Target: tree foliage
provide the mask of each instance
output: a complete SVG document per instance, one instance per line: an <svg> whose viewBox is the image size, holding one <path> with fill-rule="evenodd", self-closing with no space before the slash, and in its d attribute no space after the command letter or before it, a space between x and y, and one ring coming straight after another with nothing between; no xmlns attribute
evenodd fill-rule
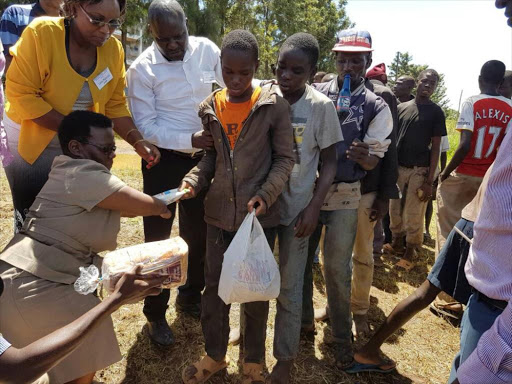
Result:
<svg viewBox="0 0 512 384"><path fill-rule="evenodd" d="M276 61L279 48L283 41L292 34L303 31L311 33L318 39L320 47L319 69L327 72L334 71L331 49L335 41L335 35L338 30L348 28L352 26L345 12L346 0L298 0L294 1L284 0L178 0L184 9L188 19L188 27L191 35L203 36L207 37L219 45L224 35L234 29L246 29L252 32L257 38L260 48L260 68L257 75L261 78L270 78L272 74L271 67ZM134 28L141 28L146 31L147 10L151 1L145 0L127 0L125 21L121 30L123 43L126 44L126 33L134 32ZM0 5L2 10L10 3L28 3L35 0L0 0Z"/></svg>
<svg viewBox="0 0 512 384"><path fill-rule="evenodd" d="M334 67L330 49L334 44L336 32L341 29L348 28L351 24L345 12L346 0L302 0L291 2L287 0L204 0L200 2L196 0L178 0L183 6L188 18L190 34L206 36L220 45L223 36L230 31L236 29L246 29L251 31L257 38L260 48L260 67L258 76L262 78L268 78L272 76L271 65L275 63L280 45L288 36L300 31L306 31L314 35L319 40L320 50L319 68L325 71L332 71Z"/></svg>
<svg viewBox="0 0 512 384"><path fill-rule="evenodd" d="M397 52L393 61L389 67L390 71L388 79L388 85L392 88L399 76L409 75L416 79L423 70L429 68L428 64L422 65L413 63L413 56L407 52L403 53ZM447 89L445 83L445 75L439 72L440 78L436 90L431 98L434 102L442 107L447 117L448 116L452 116L454 111L449 108L450 101L447 95Z"/></svg>

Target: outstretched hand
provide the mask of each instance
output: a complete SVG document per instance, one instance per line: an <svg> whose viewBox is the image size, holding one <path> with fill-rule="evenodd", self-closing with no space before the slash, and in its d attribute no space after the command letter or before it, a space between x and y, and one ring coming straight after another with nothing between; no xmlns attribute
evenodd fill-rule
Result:
<svg viewBox="0 0 512 384"><path fill-rule="evenodd" d="M178 191L182 191L186 189L189 191L184 195L180 198L183 199L188 199L193 198L197 195L196 194L194 187L191 186L188 182L182 181L182 182L179 188L178 187Z"/></svg>

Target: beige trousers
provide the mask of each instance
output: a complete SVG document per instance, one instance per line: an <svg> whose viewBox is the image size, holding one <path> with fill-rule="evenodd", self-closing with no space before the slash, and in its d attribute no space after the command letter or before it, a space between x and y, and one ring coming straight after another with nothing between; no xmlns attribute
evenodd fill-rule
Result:
<svg viewBox="0 0 512 384"><path fill-rule="evenodd" d="M352 313L356 315L364 315L368 312L370 304L370 290L373 280L374 265L373 250L374 229L376 222L370 222L369 216L369 212L376 198L376 192L371 192L361 196L358 211L358 218L357 229L353 251L353 265L352 280L351 303Z"/></svg>
<svg viewBox="0 0 512 384"><path fill-rule="evenodd" d="M444 244L447 237L457 222L460 220L462 211L466 205L472 201L476 194L482 182L482 177L471 176L453 172L439 185L437 193L437 227L436 256L438 255Z"/></svg>
<svg viewBox="0 0 512 384"><path fill-rule="evenodd" d="M426 201L422 202L418 196L417 191L424 183L428 173L428 167L418 167L410 168L399 166L397 184L402 194L402 199L390 199L390 229L394 237L398 237L406 235L406 243L410 245L420 246L423 242L424 219L427 205Z"/></svg>

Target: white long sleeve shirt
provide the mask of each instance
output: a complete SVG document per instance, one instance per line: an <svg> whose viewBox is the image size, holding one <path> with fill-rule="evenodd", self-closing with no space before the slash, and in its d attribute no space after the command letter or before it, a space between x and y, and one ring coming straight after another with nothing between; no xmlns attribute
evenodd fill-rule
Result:
<svg viewBox="0 0 512 384"><path fill-rule="evenodd" d="M198 106L212 91L212 84L216 83L224 87L221 70L220 59L220 50L214 43L206 38L190 36L187 49L183 61L169 61L163 56L154 43L143 52L132 64L127 72L127 80L128 84L127 95L133 119L144 138L158 147L189 153L198 151L192 147L191 136L202 129L201 121L198 116Z"/></svg>

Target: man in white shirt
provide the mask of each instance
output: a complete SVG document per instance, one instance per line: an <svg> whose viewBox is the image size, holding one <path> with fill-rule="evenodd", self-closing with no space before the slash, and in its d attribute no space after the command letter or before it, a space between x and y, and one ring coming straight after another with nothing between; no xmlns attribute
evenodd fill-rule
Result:
<svg viewBox="0 0 512 384"><path fill-rule="evenodd" d="M160 163L151 169L146 169L146 163L142 163L144 192L151 195L178 187L181 180L200 160L205 149L213 146L213 140L210 134L202 131L202 124L198 114L198 106L212 91L212 85L216 83L223 86L220 62L220 49L207 38L189 36L186 24L186 17L182 8L176 0L153 0L148 11L149 26L154 42L133 63L127 73L128 89L127 94L134 121L146 140L157 146L163 154ZM206 230L204 216L203 197L179 202L179 222L180 234L189 245L189 258L187 282L185 286L180 287L176 302L177 309L188 313L197 318L200 314L201 292L204 287L204 261ZM165 319L170 290L165 290L158 296L145 299L144 312L148 320L149 335L153 341L161 345L173 344L173 334ZM170 234L176 208L174 203L169 207L174 216L170 219L144 217L145 242L167 239Z"/></svg>

